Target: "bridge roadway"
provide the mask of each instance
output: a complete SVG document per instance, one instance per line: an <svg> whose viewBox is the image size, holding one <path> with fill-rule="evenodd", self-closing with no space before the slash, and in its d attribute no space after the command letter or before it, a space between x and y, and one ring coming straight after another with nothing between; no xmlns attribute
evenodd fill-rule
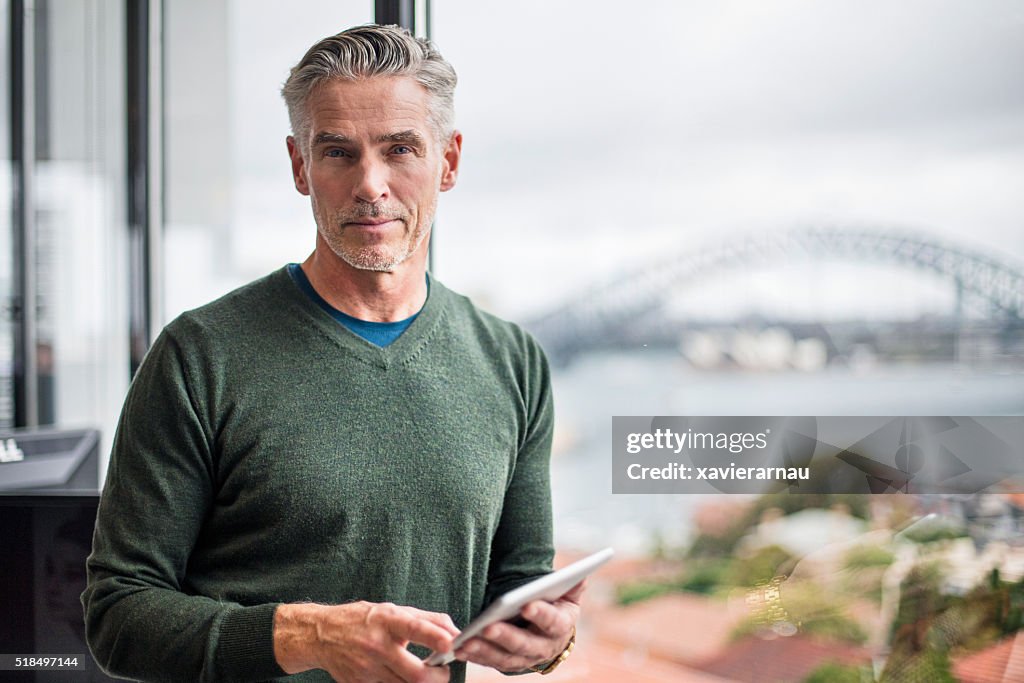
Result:
<svg viewBox="0 0 1024 683"><path fill-rule="evenodd" d="M865 228L812 227L734 237L702 250L684 249L653 265L628 269L591 287L524 325L535 334L556 362L567 362L576 355L597 348L628 348L657 312L687 284L703 281L713 272L731 269L747 269L787 262L831 260L891 265L934 273L949 281L955 292L955 307L951 314L954 330L961 328L966 300L982 302L990 320L1003 322L1007 328L1018 330L1024 307L1024 267L983 252L952 244L921 233Z"/></svg>

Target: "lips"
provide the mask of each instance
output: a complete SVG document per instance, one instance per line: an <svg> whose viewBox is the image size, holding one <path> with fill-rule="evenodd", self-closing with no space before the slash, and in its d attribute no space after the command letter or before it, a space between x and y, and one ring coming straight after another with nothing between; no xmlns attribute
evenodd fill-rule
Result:
<svg viewBox="0 0 1024 683"><path fill-rule="evenodd" d="M347 225L352 225L371 228L386 225L386 224L398 221L400 219L394 218L389 219L364 219L348 222Z"/></svg>

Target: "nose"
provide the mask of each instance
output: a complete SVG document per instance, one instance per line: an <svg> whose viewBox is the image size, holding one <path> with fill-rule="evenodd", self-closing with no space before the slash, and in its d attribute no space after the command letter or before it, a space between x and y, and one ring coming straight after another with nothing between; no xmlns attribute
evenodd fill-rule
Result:
<svg viewBox="0 0 1024 683"><path fill-rule="evenodd" d="M388 172L386 163L367 154L354 169L356 176L353 192L353 198L372 204L388 197Z"/></svg>

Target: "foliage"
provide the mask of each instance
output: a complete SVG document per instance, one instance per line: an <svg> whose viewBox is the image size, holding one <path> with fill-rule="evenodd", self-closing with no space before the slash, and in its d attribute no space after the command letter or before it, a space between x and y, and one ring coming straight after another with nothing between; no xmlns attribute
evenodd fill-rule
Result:
<svg viewBox="0 0 1024 683"><path fill-rule="evenodd" d="M726 561L711 560L694 562L682 577L677 585L680 590L706 595L710 595L725 582L725 578L730 568L730 563Z"/></svg>
<svg viewBox="0 0 1024 683"><path fill-rule="evenodd" d="M872 681L873 677L870 671L864 667L852 665L847 665L831 662L818 667L805 678L803 683L862 683L866 681Z"/></svg>
<svg viewBox="0 0 1024 683"><path fill-rule="evenodd" d="M788 616L787 620L796 625L803 634L820 637L824 639L860 645L866 641L867 635L858 623L846 615L846 604L823 591L821 586L814 582L789 580L781 584L779 601ZM764 622L764 615L755 612L736 627L732 634L733 639L761 632L771 625Z"/></svg>
<svg viewBox="0 0 1024 683"><path fill-rule="evenodd" d="M781 547L773 545L759 549L748 558L737 558L733 560L725 577L727 585L746 587L754 586L761 582L765 582L782 573L788 573L794 560L793 556Z"/></svg>
<svg viewBox="0 0 1024 683"><path fill-rule="evenodd" d="M951 597L943 594L940 589L942 577L941 568L935 563L916 565L907 575L901 584L899 609L892 625L892 639L894 648L902 645L914 650L921 650L924 646L923 640L930 620L947 609L953 601Z"/></svg>
<svg viewBox="0 0 1024 683"><path fill-rule="evenodd" d="M915 529L909 530L904 534L905 538L913 542L920 544L926 544L946 540L950 540L967 536L967 532L964 528L945 525L932 525L919 530Z"/></svg>
<svg viewBox="0 0 1024 683"><path fill-rule="evenodd" d="M867 635L863 629L857 622L846 616L837 612L822 614L801 623L801 630L806 634L818 636L828 640L832 640L855 644L863 644L867 639Z"/></svg>
<svg viewBox="0 0 1024 683"><path fill-rule="evenodd" d="M674 579L636 581L618 585L616 597L618 604L625 605L656 597L673 592L688 592L711 596L723 583L724 577L731 564L728 560L714 560L700 560L689 562L685 571Z"/></svg>
<svg viewBox="0 0 1024 683"><path fill-rule="evenodd" d="M800 621L799 631L805 634L819 637L826 640L843 642L858 645L863 644L868 637L859 624L835 610L830 610ZM750 617L739 623L730 635L733 640L737 640L747 636L762 633L768 626L755 617Z"/></svg>
<svg viewBox="0 0 1024 683"><path fill-rule="evenodd" d="M883 567L891 565L895 558L892 552L883 547L870 545L859 545L850 549L844 559L845 566L849 569L860 569L878 567Z"/></svg>
<svg viewBox="0 0 1024 683"><path fill-rule="evenodd" d="M724 533L718 535L700 534L694 540L687 554L689 558L708 557L728 557L733 554L739 541L755 527L766 510L779 509L784 516L808 509L826 509L839 505L846 506L852 516L867 520L869 514L868 497L861 494L805 494L773 493L760 496L741 514L735 520Z"/></svg>
<svg viewBox="0 0 1024 683"><path fill-rule="evenodd" d="M789 582L782 586L782 600L786 608L801 625L801 629L806 633L830 638L854 644L861 644L866 641L867 635L859 624L848 616L848 606L843 597L830 592L825 592L816 582Z"/></svg>
<svg viewBox="0 0 1024 683"><path fill-rule="evenodd" d="M886 567L875 566L843 572L840 578L840 589L844 595L859 596L878 605L882 602L883 592L882 583Z"/></svg>
<svg viewBox="0 0 1024 683"><path fill-rule="evenodd" d="M894 652L889 658L879 679L879 683L902 683L906 681L927 681L931 683L957 683L951 672L949 658L946 652L935 650L927 650L913 653L900 653Z"/></svg>
<svg viewBox="0 0 1024 683"><path fill-rule="evenodd" d="M648 581L639 581L619 585L616 589L616 600L619 605L627 605L659 596L671 591L672 589L671 585L664 583Z"/></svg>
<svg viewBox="0 0 1024 683"><path fill-rule="evenodd" d="M988 581L962 596L944 595L941 590L941 573L936 565L923 565L914 568L903 582L898 614L893 626L892 653L880 681L924 680L944 682L954 680L950 673L950 652L982 649L1021 628L1021 615L1024 610L1024 582L1008 583L1000 581L998 571L991 574Z"/></svg>
<svg viewBox="0 0 1024 683"><path fill-rule="evenodd" d="M859 545L850 549L846 554L843 560L844 570L841 575L840 579L842 590L845 594L861 596L876 603L880 603L882 598L882 581L885 571L895 560L893 553L885 547L873 545Z"/></svg>
<svg viewBox="0 0 1024 683"><path fill-rule="evenodd" d="M732 525L722 535L700 534L694 539L687 553L688 558L727 558L732 554L738 542L749 531L748 524L744 522L739 522ZM745 514L742 519L747 519Z"/></svg>
<svg viewBox="0 0 1024 683"><path fill-rule="evenodd" d="M992 591L1003 591L1005 596L1002 602L997 616L999 625L1004 635L1012 634L1024 628L1024 578L1015 583L1001 583L998 570L993 570L990 578Z"/></svg>
<svg viewBox="0 0 1024 683"><path fill-rule="evenodd" d="M1022 628L1024 608L1024 580L1014 583L1001 582L998 571L994 570L989 577L989 581L976 587L962 598L956 598L947 613L935 621L937 626L942 627L951 647L962 646L968 649L983 648L1005 636L1015 633ZM957 628L952 628L947 624L955 624Z"/></svg>

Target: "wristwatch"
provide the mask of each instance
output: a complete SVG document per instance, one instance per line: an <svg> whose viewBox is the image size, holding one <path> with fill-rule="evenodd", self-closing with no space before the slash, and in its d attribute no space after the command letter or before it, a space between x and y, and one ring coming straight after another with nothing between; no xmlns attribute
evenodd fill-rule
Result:
<svg viewBox="0 0 1024 683"><path fill-rule="evenodd" d="M796 635L801 625L799 621L793 618L783 605L781 598L781 585L787 580L786 576L779 575L768 581L757 582L756 587L747 591L746 602L751 609L754 620L760 627L771 631L776 635L786 637Z"/></svg>
<svg viewBox="0 0 1024 683"><path fill-rule="evenodd" d="M567 659L574 648L576 637L576 629L573 625L571 636L566 646L560 654L552 660L544 665L530 667L531 671L538 673L542 675L546 675L552 672L562 663Z"/></svg>

